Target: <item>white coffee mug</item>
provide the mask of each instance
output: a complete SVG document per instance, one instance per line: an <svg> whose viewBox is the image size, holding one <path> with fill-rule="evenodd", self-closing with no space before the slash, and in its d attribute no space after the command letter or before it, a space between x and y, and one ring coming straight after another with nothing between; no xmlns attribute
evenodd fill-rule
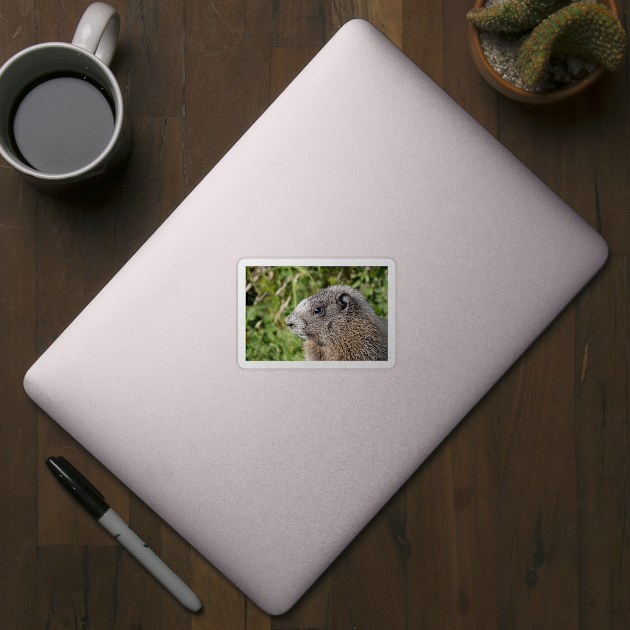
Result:
<svg viewBox="0 0 630 630"><path fill-rule="evenodd" d="M0 154L35 188L53 196L68 197L83 194L107 183L120 172L130 153L132 136L130 123L125 114L123 95L109 66L116 50L120 26L120 16L113 7L97 1L87 8L80 21L71 44L59 42L42 43L24 49L9 59L0 69Z"/></svg>

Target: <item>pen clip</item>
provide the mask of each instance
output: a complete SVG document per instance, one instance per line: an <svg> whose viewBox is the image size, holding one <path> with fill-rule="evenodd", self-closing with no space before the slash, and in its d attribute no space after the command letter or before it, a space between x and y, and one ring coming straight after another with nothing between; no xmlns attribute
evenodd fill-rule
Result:
<svg viewBox="0 0 630 630"><path fill-rule="evenodd" d="M98 496L102 499L105 500L104 496L88 479L67 460L62 456L55 457L51 457L50 459L60 464L64 467L74 475L92 491Z"/></svg>

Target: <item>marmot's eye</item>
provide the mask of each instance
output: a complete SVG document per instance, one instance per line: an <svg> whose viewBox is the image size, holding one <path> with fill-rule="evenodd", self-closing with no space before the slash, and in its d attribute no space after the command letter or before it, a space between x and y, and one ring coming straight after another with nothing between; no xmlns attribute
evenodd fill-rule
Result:
<svg viewBox="0 0 630 630"><path fill-rule="evenodd" d="M323 312L323 308L321 307L316 307L313 312L315 314L319 314Z"/></svg>

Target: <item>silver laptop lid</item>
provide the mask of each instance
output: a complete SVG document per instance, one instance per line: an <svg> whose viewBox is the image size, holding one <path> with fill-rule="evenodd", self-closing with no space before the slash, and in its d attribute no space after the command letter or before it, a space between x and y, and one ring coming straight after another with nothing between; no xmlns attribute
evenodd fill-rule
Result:
<svg viewBox="0 0 630 630"><path fill-rule="evenodd" d="M607 245L597 233L369 23L357 19L345 25L245 135L25 375L25 390L39 405L261 607L273 615L287 611L442 440L607 260ZM390 360L384 365L301 367L238 364L243 315L242 274L247 262L284 261L375 261L388 265L396 296L389 295Z"/></svg>

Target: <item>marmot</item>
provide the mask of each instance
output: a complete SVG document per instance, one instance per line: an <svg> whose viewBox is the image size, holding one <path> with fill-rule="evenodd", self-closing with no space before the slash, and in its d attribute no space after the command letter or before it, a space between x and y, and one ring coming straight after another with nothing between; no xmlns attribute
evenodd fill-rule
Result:
<svg viewBox="0 0 630 630"><path fill-rule="evenodd" d="M375 314L373 308L359 290L345 284L337 284L324 289L302 300L295 309L286 319L290 331L304 339L303 349L306 361L384 361L388 359L388 320Z"/></svg>

